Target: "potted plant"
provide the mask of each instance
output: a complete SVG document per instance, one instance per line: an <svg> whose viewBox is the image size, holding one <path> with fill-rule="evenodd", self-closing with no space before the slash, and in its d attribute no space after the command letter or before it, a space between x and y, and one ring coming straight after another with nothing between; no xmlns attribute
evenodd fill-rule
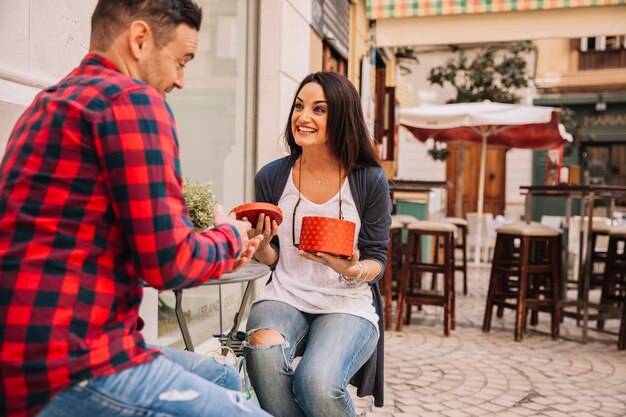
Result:
<svg viewBox="0 0 626 417"><path fill-rule="evenodd" d="M189 178L185 178L183 184L183 196L187 204L189 212L189 217L193 224L196 230L201 231L213 226L214 222L214 216L213 212L217 201L211 187L211 183L202 183L194 181Z"/></svg>

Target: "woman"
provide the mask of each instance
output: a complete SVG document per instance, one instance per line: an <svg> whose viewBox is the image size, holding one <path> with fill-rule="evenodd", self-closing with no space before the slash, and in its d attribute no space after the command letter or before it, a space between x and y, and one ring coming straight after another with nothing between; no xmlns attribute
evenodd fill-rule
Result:
<svg viewBox="0 0 626 417"><path fill-rule="evenodd" d="M274 268L271 280L251 308L245 348L249 374L262 408L278 417L313 416L336 417L355 416L355 409L346 388L349 381L356 384L360 396L375 394L376 405L382 406L383 378L382 310L378 283L386 262L391 206L387 180L364 122L358 93L348 79L336 73L319 72L306 77L298 88L284 133L290 155L265 165L255 176L256 200L276 204L282 209L284 220L280 228L268 218L260 217L253 234L263 233L266 238L257 249L256 259ZM347 259L324 253L310 253L297 249L302 216L308 215L342 218L357 223L353 256ZM303 356L294 371L291 361L298 356Z"/></svg>

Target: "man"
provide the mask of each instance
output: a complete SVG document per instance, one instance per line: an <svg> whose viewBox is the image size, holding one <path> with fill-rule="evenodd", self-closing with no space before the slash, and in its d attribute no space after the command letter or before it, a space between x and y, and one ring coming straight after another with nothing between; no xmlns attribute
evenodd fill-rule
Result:
<svg viewBox="0 0 626 417"><path fill-rule="evenodd" d="M249 224L227 217L220 206L215 211L216 228L195 234L183 199L177 136L172 114L164 99L167 93L184 85L183 69L196 53L202 10L191 0L99 0L93 15L90 52L78 67L56 85L42 91L18 121L11 134L0 170L0 416L107 416L112 415L259 416L268 414L247 406L237 392L227 390L174 363L186 352L161 352L145 346L138 314L143 280L159 290L192 287L246 264L258 246L261 238L246 239ZM228 378L229 370L212 369L216 383ZM187 369L202 362L200 357L184 358Z"/></svg>

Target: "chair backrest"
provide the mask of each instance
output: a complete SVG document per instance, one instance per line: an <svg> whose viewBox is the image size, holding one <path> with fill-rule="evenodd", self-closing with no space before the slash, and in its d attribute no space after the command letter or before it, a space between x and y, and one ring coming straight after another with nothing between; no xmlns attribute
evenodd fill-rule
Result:
<svg viewBox="0 0 626 417"><path fill-rule="evenodd" d="M579 238L581 231L581 227L587 227L588 216L585 216L584 221L581 220L581 216L574 216L570 218L569 233L568 239L569 243L569 250L573 253L578 254L579 250ZM592 227L597 230L603 227L611 226L611 219L607 217L595 216L592 219Z"/></svg>
<svg viewBox="0 0 626 417"><path fill-rule="evenodd" d="M543 225L551 227L558 229L562 229L563 216L546 215L542 215L541 218L540 223Z"/></svg>
<svg viewBox="0 0 626 417"><path fill-rule="evenodd" d="M486 237L492 234L495 236L495 231L493 214L489 213L483 213L483 217L481 229L481 235ZM475 236L478 232L478 222L479 218L478 213L474 212L469 212L466 214L468 223L468 235Z"/></svg>

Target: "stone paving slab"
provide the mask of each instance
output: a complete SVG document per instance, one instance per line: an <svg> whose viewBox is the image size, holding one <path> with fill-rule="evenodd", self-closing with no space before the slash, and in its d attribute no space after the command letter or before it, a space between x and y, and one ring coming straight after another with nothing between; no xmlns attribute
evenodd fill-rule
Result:
<svg viewBox="0 0 626 417"><path fill-rule="evenodd" d="M573 319L566 318L561 325L561 337L554 342L550 337L550 316L545 313L540 314L538 327L529 326L522 342L513 341L514 312L506 309L503 319L493 316L491 333L482 333L482 326L489 272L487 267L469 267L469 294L465 297L457 290L456 327L449 337L444 337L442 324L443 308L425 306L422 311L413 310L411 324L404 327L402 332L389 331L385 333L385 407L375 408L371 397L357 398L352 386L350 391L360 417L395 417L434 416L438 417L491 416L594 416L626 416L626 351L617 351L617 334L619 320L607 320L605 333L594 330L595 322L591 323L588 344L581 343L582 332ZM457 274L457 283L462 282Z"/></svg>

